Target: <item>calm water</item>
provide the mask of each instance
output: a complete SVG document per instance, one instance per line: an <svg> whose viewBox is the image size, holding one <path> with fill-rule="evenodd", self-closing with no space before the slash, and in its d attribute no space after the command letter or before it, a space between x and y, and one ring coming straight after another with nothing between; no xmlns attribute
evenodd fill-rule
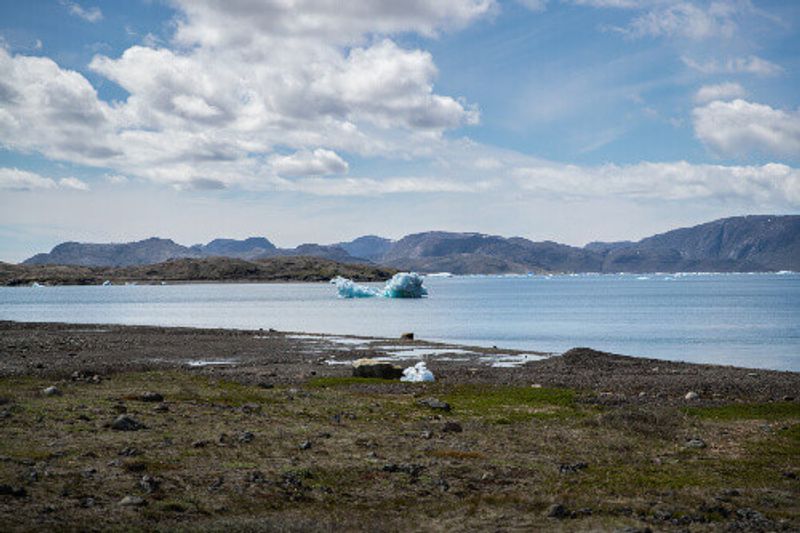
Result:
<svg viewBox="0 0 800 533"><path fill-rule="evenodd" d="M670 359L800 371L800 274L776 275L591 275L575 276L427 278L430 297L420 300L364 299L344 300L337 298L335 288L327 284L218 284L151 286L0 288L0 320L47 321L252 328L393 337L410 330L423 339L469 344L559 352L575 346L587 346L620 353Z"/></svg>

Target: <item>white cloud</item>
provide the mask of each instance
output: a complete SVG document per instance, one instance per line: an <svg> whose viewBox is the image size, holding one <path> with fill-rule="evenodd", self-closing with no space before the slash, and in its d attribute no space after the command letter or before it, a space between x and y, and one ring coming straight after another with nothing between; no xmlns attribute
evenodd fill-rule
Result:
<svg viewBox="0 0 800 533"><path fill-rule="evenodd" d="M66 6L71 14L79 17L89 22L94 23L101 21L103 17L102 11L97 7L85 8L77 3L66 0L62 0L62 5Z"/></svg>
<svg viewBox="0 0 800 533"><path fill-rule="evenodd" d="M332 151L323 149L317 149L313 151L302 151L286 156L274 156L270 161L273 169L278 175L285 176L321 176L326 175L347 173L349 166L339 155Z"/></svg>
<svg viewBox="0 0 800 533"><path fill-rule="evenodd" d="M693 112L695 135L706 145L724 155L737 156L745 156L755 153L793 157L797 158L800 153L800 110L788 111L773 108L767 105L737 99L729 102L715 101L703 107L695 108Z"/></svg>
<svg viewBox="0 0 800 533"><path fill-rule="evenodd" d="M717 100L728 100L742 97L746 95L746 91L740 84L732 82L703 86L694 94L694 101L698 103L705 103Z"/></svg>
<svg viewBox="0 0 800 533"><path fill-rule="evenodd" d="M91 188L83 181L77 178L73 177L67 177L59 180L59 185L63 188L78 190L83 191L87 191Z"/></svg>
<svg viewBox="0 0 800 533"><path fill-rule="evenodd" d="M640 0L561 0L577 5L601 8L617 8L628 9L642 7L643 2Z"/></svg>
<svg viewBox="0 0 800 533"><path fill-rule="evenodd" d="M0 190L23 191L57 189L57 188L89 191L89 186L85 182L73 177L62 178L56 182L53 178L46 177L34 172L26 171L15 168L0 167Z"/></svg>
<svg viewBox="0 0 800 533"><path fill-rule="evenodd" d="M745 57L729 58L723 61L713 60L705 62L700 62L684 56L682 60L687 66L701 73L710 75L721 74L751 74L764 77L779 75L785 71L781 66L754 55L750 55Z"/></svg>
<svg viewBox="0 0 800 533"><path fill-rule="evenodd" d="M108 174L104 177L108 182L117 185L124 184L129 181L127 177L123 175L117 174Z"/></svg>
<svg viewBox="0 0 800 533"><path fill-rule="evenodd" d="M538 12L545 11L549 0L517 0L517 3L521 5L527 9L534 12Z"/></svg>
<svg viewBox="0 0 800 533"><path fill-rule="evenodd" d="M4 168L0 167L0 190L21 190L44 189L51 189L56 187L55 181L50 178L44 177L38 174L13 168Z"/></svg>
<svg viewBox="0 0 800 533"><path fill-rule="evenodd" d="M624 166L610 164L597 167L582 167L573 165L520 168L513 173L521 188L540 194L548 194L563 198L605 198L614 197L680 201L704 199L735 199L751 202L768 202L789 205L800 205L800 171L785 165L772 163L761 166L694 165L684 161L670 163L642 163Z"/></svg>

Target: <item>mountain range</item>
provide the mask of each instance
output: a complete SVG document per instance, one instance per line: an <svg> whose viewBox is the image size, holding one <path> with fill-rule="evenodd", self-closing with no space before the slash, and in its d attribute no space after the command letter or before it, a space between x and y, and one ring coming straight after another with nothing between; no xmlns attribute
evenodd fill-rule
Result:
<svg viewBox="0 0 800 533"><path fill-rule="evenodd" d="M216 239L204 245L183 246L169 239L155 238L120 244L91 244L68 242L57 245L51 252L38 254L26 260L24 264L51 264L102 267L122 267L160 263L171 259L220 257L253 260L284 256L304 256L328 259L344 263L372 263L396 269L461 274L548 272L606 272L761 271L800 270L800 215L755 215L721 219L692 227L673 230L634 242L592 242L581 248L549 241L533 241L519 237L508 238L494 235L433 231L408 235L396 241L372 235L364 236L351 241L325 245L311 243L288 249L277 247L265 237L254 237L242 240Z"/></svg>

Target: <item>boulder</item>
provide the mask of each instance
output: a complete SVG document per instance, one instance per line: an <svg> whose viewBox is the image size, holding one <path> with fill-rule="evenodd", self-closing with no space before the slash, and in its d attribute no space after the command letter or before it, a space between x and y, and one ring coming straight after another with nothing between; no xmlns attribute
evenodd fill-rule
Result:
<svg viewBox="0 0 800 533"><path fill-rule="evenodd" d="M388 379L399 379L403 374L403 370L401 367L372 359L359 359L353 363L353 377Z"/></svg>
<svg viewBox="0 0 800 533"><path fill-rule="evenodd" d="M136 431L145 428L144 424L141 423L135 419L127 415L123 414L115 419L111 424L111 428L115 430L122 431Z"/></svg>

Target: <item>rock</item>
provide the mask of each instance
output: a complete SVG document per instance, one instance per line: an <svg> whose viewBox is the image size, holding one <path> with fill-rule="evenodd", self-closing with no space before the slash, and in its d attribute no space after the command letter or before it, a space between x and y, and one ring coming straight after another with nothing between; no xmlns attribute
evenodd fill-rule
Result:
<svg viewBox="0 0 800 533"><path fill-rule="evenodd" d="M129 495L122 498L119 502L119 506L134 507L138 507L146 505L146 503L144 499L138 496Z"/></svg>
<svg viewBox="0 0 800 533"><path fill-rule="evenodd" d="M255 435L251 432L247 431L243 431L238 437L238 441L241 443L247 443L251 442L255 439Z"/></svg>
<svg viewBox="0 0 800 533"><path fill-rule="evenodd" d="M258 387L265 389L273 389L274 387L274 385L272 383L263 381L258 383Z"/></svg>
<svg viewBox="0 0 800 533"><path fill-rule="evenodd" d="M89 508L94 507L94 506L96 502L94 498L90 497L85 497L80 500L79 504L81 508Z"/></svg>
<svg viewBox="0 0 800 533"><path fill-rule="evenodd" d="M250 483L265 483L266 479L263 473L259 471L252 471L246 475L245 480Z"/></svg>
<svg viewBox="0 0 800 533"><path fill-rule="evenodd" d="M139 401L146 402L163 402L164 398L162 394L156 392L149 391L141 393L138 397Z"/></svg>
<svg viewBox="0 0 800 533"><path fill-rule="evenodd" d="M447 403L439 400L435 398L428 398L417 401L417 404L428 407L435 410L442 410L448 412L451 410L451 406Z"/></svg>
<svg viewBox="0 0 800 533"><path fill-rule="evenodd" d="M42 392L44 395L49 397L56 396L62 396L62 394L61 390L54 386L50 386L50 387L45 388Z"/></svg>
<svg viewBox="0 0 800 533"><path fill-rule="evenodd" d="M213 492L217 491L223 486L224 482L224 477L219 476L209 487L208 490Z"/></svg>
<svg viewBox="0 0 800 533"><path fill-rule="evenodd" d="M403 375L403 370L401 367L372 359L359 359L353 363L353 377L388 379L398 379Z"/></svg>
<svg viewBox="0 0 800 533"><path fill-rule="evenodd" d="M561 504L553 504L548 508L546 516L550 518L562 519L570 517L570 512Z"/></svg>
<svg viewBox="0 0 800 533"><path fill-rule="evenodd" d="M414 341L414 333L412 332L401 333L400 338L402 340Z"/></svg>
<svg viewBox="0 0 800 533"><path fill-rule="evenodd" d="M413 477L417 477L421 474L425 467L423 465L415 464L398 464L390 463L385 465L382 469L382 471L390 473L405 473Z"/></svg>
<svg viewBox="0 0 800 533"><path fill-rule="evenodd" d="M209 443L209 441L207 440L198 440L193 442L192 442L191 446L194 448L202 448L206 447Z"/></svg>
<svg viewBox="0 0 800 533"><path fill-rule="evenodd" d="M312 448L312 443L309 441L305 441L299 445L299 448L302 450L307 450Z"/></svg>
<svg viewBox="0 0 800 533"><path fill-rule="evenodd" d="M424 431L423 431L420 436L424 439L428 440L432 438L433 436L433 432L428 430Z"/></svg>
<svg viewBox="0 0 800 533"><path fill-rule="evenodd" d="M585 462L579 462L571 464L559 464L559 472L562 474L567 474L576 473L581 470L588 468L588 464Z"/></svg>
<svg viewBox="0 0 800 533"><path fill-rule="evenodd" d="M27 491L22 487L14 487L10 485L6 484L0 484L0 496L11 496L17 498L22 498L27 495Z"/></svg>
<svg viewBox="0 0 800 533"><path fill-rule="evenodd" d="M141 454L137 448L131 447L126 447L120 451L118 455L122 456L131 457Z"/></svg>
<svg viewBox="0 0 800 533"><path fill-rule="evenodd" d="M165 403L160 403L160 404L156 406L153 410L155 412L161 413L170 411L169 410L169 406Z"/></svg>
<svg viewBox="0 0 800 533"><path fill-rule="evenodd" d="M691 401L699 399L699 394L693 391L688 391L684 397L685 401Z"/></svg>
<svg viewBox="0 0 800 533"><path fill-rule="evenodd" d="M132 417L126 414L122 414L115 419L111 424L111 428L115 430L122 431L136 431L145 428L145 425L141 423Z"/></svg>
<svg viewBox="0 0 800 533"><path fill-rule="evenodd" d="M685 445L688 449L689 448L701 449L706 447L708 445L702 439L698 438L693 438L686 441Z"/></svg>
<svg viewBox="0 0 800 533"><path fill-rule="evenodd" d="M461 433L463 430L462 426L457 422L447 421L442 428L443 433L444 432Z"/></svg>
<svg viewBox="0 0 800 533"><path fill-rule="evenodd" d="M139 485L143 491L149 494L154 492L158 490L162 481L149 475L144 475L139 482Z"/></svg>

